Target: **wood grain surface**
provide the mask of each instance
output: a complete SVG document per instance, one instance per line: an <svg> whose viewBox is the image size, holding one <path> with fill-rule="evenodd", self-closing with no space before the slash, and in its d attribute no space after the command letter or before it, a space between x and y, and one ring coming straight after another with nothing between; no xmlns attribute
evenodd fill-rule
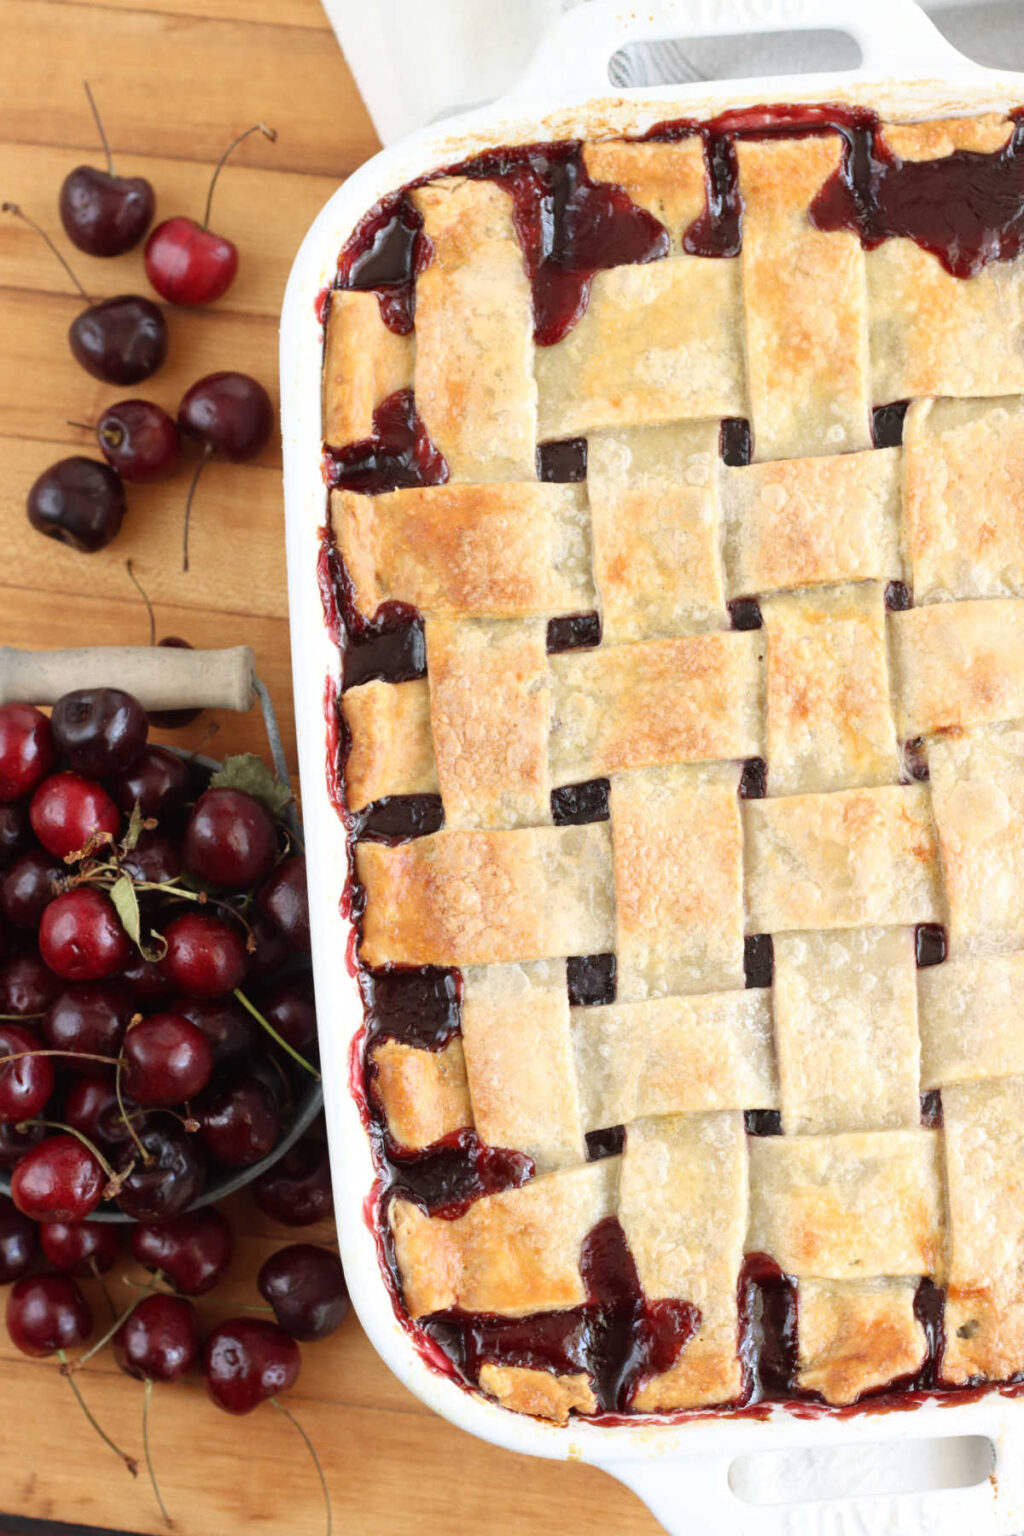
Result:
<svg viewBox="0 0 1024 1536"><path fill-rule="evenodd" d="M233 135L260 119L279 130L278 144L249 139L219 183L213 226L237 240L242 260L236 285L210 312L170 314L171 358L155 379L127 393L104 386L76 367L65 342L77 306L57 265L16 220L0 221L0 644L47 647L89 643L146 643L147 615L124 567L130 556L156 607L158 631L208 646L250 642L272 694L293 762L280 461L276 442L253 467L211 466L194 505L190 573L179 569L184 482L133 490L123 532L106 552L82 557L38 536L25 522L24 497L35 476L57 457L94 446L68 419L88 422L124 393L145 394L173 412L187 383L211 369L236 367L254 373L277 396L277 315L290 262L308 223L336 184L377 149L374 131L316 0L0 0L0 198L18 201L64 243L56 208L60 180L78 162L102 163L81 81L88 77L100 104L119 169L153 180L160 214L201 213L210 166ZM491 1536L571 1530L578 1536L654 1536L657 1525L630 1493L597 1470L520 1458L477 1442L426 1411L381 1364L352 1316L333 1339L304 1349L303 1376L288 1400L317 1444L329 1480L338 1536ZM213 1408L196 1382L154 1392L150 1436L165 1498L181 1536L229 1536L254 1531L316 1536L325 1529L319 1489L301 1443L271 1407L238 1421ZM3 1334L0 1345L0 1533L85 1527L147 1533L164 1529L144 1477L135 1483L89 1430L53 1364L20 1357ZM253 1279L262 1257L297 1234L266 1222L244 1192L230 1206L240 1243L230 1276L200 1307L211 1323L259 1300ZM126 1448L141 1455L142 1386L122 1376L106 1352L81 1377L100 1419ZM139 251L109 262L74 254L81 279L93 297L147 289ZM217 725L210 753L262 747L258 717L203 718L173 739L195 746ZM111 1290L121 1306L130 1298L128 1263L112 1271ZM331 1242L328 1226L300 1235Z"/></svg>

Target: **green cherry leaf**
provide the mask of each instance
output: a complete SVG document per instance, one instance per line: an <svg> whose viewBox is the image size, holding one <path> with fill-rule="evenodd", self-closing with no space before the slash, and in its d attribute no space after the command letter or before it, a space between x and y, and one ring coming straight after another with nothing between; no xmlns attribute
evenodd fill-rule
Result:
<svg viewBox="0 0 1024 1536"><path fill-rule="evenodd" d="M136 888L129 876L122 874L115 881L108 892L123 927L144 958L149 961L158 961L166 951L166 944L159 935L153 935L161 942L155 947L145 945L141 933L141 916Z"/></svg>
<svg viewBox="0 0 1024 1536"><path fill-rule="evenodd" d="M263 803L272 816L280 817L292 799L291 791L274 774L272 769L259 757L251 752L227 757L221 768L211 775L209 783L211 788L220 787L244 791Z"/></svg>

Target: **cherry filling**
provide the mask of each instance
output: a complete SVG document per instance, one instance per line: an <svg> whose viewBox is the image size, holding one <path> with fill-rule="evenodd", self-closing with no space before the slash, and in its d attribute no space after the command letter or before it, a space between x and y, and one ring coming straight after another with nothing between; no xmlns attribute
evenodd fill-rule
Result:
<svg viewBox="0 0 1024 1536"><path fill-rule="evenodd" d="M706 207L685 233L682 242L684 251L690 254L708 257L733 257L739 255L741 243L742 199L739 192L738 164L734 139L725 133L703 132Z"/></svg>
<svg viewBox="0 0 1024 1536"><path fill-rule="evenodd" d="M759 604L756 598L743 597L729 600L727 607L730 615L733 630L748 631L762 628L763 621Z"/></svg>
<svg viewBox="0 0 1024 1536"><path fill-rule="evenodd" d="M876 448L898 447L902 445L904 420L910 401L902 400L876 407L872 411L872 425L873 443Z"/></svg>
<svg viewBox="0 0 1024 1536"><path fill-rule="evenodd" d="M619 1125L585 1133L588 1161L596 1161L611 1156L621 1155L625 1146L625 1126Z"/></svg>
<svg viewBox="0 0 1024 1536"><path fill-rule="evenodd" d="M412 389L402 389L385 398L373 412L373 435L341 448L325 448L324 453L324 474L327 485L367 495L375 495L402 488L431 486L447 482L448 465L432 441L416 411Z"/></svg>
<svg viewBox="0 0 1024 1536"><path fill-rule="evenodd" d="M342 647L343 686L347 688L375 678L396 682L424 676L427 671L423 622L417 610L406 604L389 603L382 606L372 620L368 620L356 610L350 582L329 527L320 530L317 576L325 624L331 637Z"/></svg>
<svg viewBox="0 0 1024 1536"><path fill-rule="evenodd" d="M901 580L889 581L885 589L884 598L885 607L890 611L904 611L912 607L912 600L909 588Z"/></svg>
<svg viewBox="0 0 1024 1536"><path fill-rule="evenodd" d="M719 444L720 456L725 464L732 467L743 467L750 464L752 457L752 435L749 421L745 418L723 418L720 425Z"/></svg>
<svg viewBox="0 0 1024 1536"><path fill-rule="evenodd" d="M765 798L767 785L767 764L763 758L755 757L745 761L740 781L739 790L740 798L747 799Z"/></svg>
<svg viewBox="0 0 1024 1536"><path fill-rule="evenodd" d="M941 1128L944 1122L941 1090L934 1089L920 1095L920 1121L922 1126L930 1129Z"/></svg>
<svg viewBox="0 0 1024 1536"><path fill-rule="evenodd" d="M430 243L423 231L423 218L405 191L384 198L364 216L342 253L338 267L338 286L342 288L376 291L383 322L396 334L409 334L414 326L416 276L429 264L432 254Z"/></svg>
<svg viewBox="0 0 1024 1536"><path fill-rule="evenodd" d="M577 825L608 820L610 815L610 781L605 777L553 789L550 796L552 815L555 825Z"/></svg>
<svg viewBox="0 0 1024 1536"><path fill-rule="evenodd" d="M780 1111L767 1109L744 1110L745 1133L750 1136L773 1136L782 1134Z"/></svg>
<svg viewBox="0 0 1024 1536"><path fill-rule="evenodd" d="M457 1133L423 1153L404 1155L390 1143L386 1147L393 1189L425 1206L431 1215L450 1219L460 1216L480 1197L520 1186L535 1174L535 1163L526 1154L513 1150L486 1146L480 1142L474 1131L466 1130Z"/></svg>
<svg viewBox="0 0 1024 1536"><path fill-rule="evenodd" d="M590 1377L600 1412L625 1413L641 1383L670 1369L700 1324L700 1311L691 1303L676 1300L646 1301L631 1252L618 1219L612 1215L598 1223L584 1239L580 1272L589 1299L578 1307L513 1319L453 1310L432 1315L423 1326L469 1381L477 1383L482 1365L489 1363L550 1371L558 1374L585 1373Z"/></svg>
<svg viewBox="0 0 1024 1536"><path fill-rule="evenodd" d="M568 989L570 1003L575 1006L599 1006L614 1002L616 994L616 977L617 963L615 954L606 953L595 955L569 958L567 962Z"/></svg>
<svg viewBox="0 0 1024 1536"><path fill-rule="evenodd" d="M600 616L595 612L570 615L549 620L547 626L546 647L549 654L573 649L593 647L600 643L602 630Z"/></svg>
<svg viewBox="0 0 1024 1536"><path fill-rule="evenodd" d="M537 450L537 474L540 481L550 483L578 483L586 480L587 472L587 440L582 437L562 440L553 440L539 444Z"/></svg>
<svg viewBox="0 0 1024 1536"><path fill-rule="evenodd" d="M375 841L393 844L436 832L444 826L443 804L439 794L423 793L390 796L371 803L353 818L353 831L357 840Z"/></svg>
<svg viewBox="0 0 1024 1536"><path fill-rule="evenodd" d="M433 966L413 967L392 966L374 971L363 970L361 980L366 1016L367 1049L380 1038L389 1037L410 1046L439 1051L461 1028L461 976L457 970Z"/></svg>
<svg viewBox="0 0 1024 1536"><path fill-rule="evenodd" d="M744 940L744 962L745 984L746 988L770 987L773 981L774 961L773 940L770 934L747 935Z"/></svg>
<svg viewBox="0 0 1024 1536"><path fill-rule="evenodd" d="M939 964L945 960L947 952L947 938L945 928L937 924L920 924L916 926L915 937L916 961L918 969Z"/></svg>

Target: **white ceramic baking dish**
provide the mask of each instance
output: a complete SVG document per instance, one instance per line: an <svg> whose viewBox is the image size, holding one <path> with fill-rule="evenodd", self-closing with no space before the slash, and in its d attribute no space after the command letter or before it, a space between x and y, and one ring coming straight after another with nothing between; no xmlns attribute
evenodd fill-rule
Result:
<svg viewBox="0 0 1024 1536"><path fill-rule="evenodd" d="M315 221L295 261L283 308L281 353L284 474L294 678L326 1103L341 1250L358 1316L382 1358L425 1403L460 1427L503 1447L544 1457L590 1461L632 1486L673 1536L720 1536L837 1533L974 1536L1024 1531L1024 1403L995 1394L947 1407L931 1401L906 1411L801 1420L778 1408L765 1420L708 1416L687 1422L604 1427L578 1420L563 1428L514 1415L431 1370L395 1316L363 1210L374 1176L368 1139L349 1083L350 1046L362 1022L361 996L344 960L349 926L339 912L348 859L344 829L326 791L325 689L339 676L339 657L323 624L317 581L318 530L325 520L326 495L321 473L319 292L333 280L339 250L361 216L379 197L424 173L492 145L637 133L668 117L708 118L727 108L764 102L855 101L892 117L917 118L1005 109L1024 102L1024 76L979 69L953 50L910 0L652 0L636 8L609 0L598 0L566 14L545 40L517 90L484 109L427 128L375 156L338 190ZM607 63L616 48L633 41L801 28L836 28L854 37L863 53L860 69L837 74L613 92L608 84Z"/></svg>

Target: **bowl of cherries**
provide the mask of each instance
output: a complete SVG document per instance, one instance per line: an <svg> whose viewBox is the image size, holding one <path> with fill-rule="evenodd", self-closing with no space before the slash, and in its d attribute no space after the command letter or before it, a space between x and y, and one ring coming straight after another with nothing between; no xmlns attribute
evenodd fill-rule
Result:
<svg viewBox="0 0 1024 1536"><path fill-rule="evenodd" d="M112 687L85 687L57 696L49 717L31 702L0 703L0 1191L37 1222L164 1221L211 1202L256 1179L272 1207L276 1185L295 1177L310 1148L300 1140L321 1108L304 859L290 790L258 757L229 758L223 763L148 742L148 714L134 694ZM193 669L203 653L164 652L164 667L186 658Z"/></svg>

